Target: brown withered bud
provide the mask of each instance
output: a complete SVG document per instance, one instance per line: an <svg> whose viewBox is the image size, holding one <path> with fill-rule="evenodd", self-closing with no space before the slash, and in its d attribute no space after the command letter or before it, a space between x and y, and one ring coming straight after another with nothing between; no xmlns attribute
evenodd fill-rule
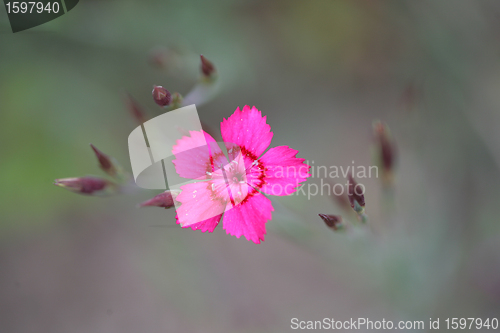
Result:
<svg viewBox="0 0 500 333"><path fill-rule="evenodd" d="M377 148L380 161L381 165L386 172L392 171L394 167L396 156L396 148L394 143L390 136L390 134L387 125L380 121L376 121L373 125L375 139L377 143Z"/></svg>
<svg viewBox="0 0 500 333"><path fill-rule="evenodd" d="M358 213L362 212L364 209L365 205L364 192L363 194L364 189L363 187L359 186L358 185L351 174L350 173L348 180L348 197L352 208Z"/></svg>
<svg viewBox="0 0 500 333"><path fill-rule="evenodd" d="M173 191L168 190L164 192L157 195L151 199L148 200L140 204L139 206L142 207L150 206L161 207L168 209L175 206L175 199L180 192L180 191L173 190Z"/></svg>
<svg viewBox="0 0 500 333"><path fill-rule="evenodd" d="M133 117L139 124L143 124L147 119L143 110L136 101L132 97L132 96L127 93L125 96L127 106L130 112Z"/></svg>
<svg viewBox="0 0 500 333"><path fill-rule="evenodd" d="M213 64L213 63L208 60L202 55L200 55L201 61L201 70L203 74L205 77L209 77L213 74L215 73L215 68Z"/></svg>
<svg viewBox="0 0 500 333"><path fill-rule="evenodd" d="M341 216L339 215L334 215L318 214L320 218L324 221L327 226L335 231L341 230L345 228L345 225Z"/></svg>
<svg viewBox="0 0 500 333"><path fill-rule="evenodd" d="M163 106L168 106L171 102L171 96L170 92L161 86L154 86L152 93L154 101L160 106L165 107Z"/></svg>
<svg viewBox="0 0 500 333"><path fill-rule="evenodd" d="M110 157L107 155L103 153L92 144L90 144L90 145L94 152L99 162L100 166L100 168L108 174L112 176L116 175L117 171L117 170Z"/></svg>
<svg viewBox="0 0 500 333"><path fill-rule="evenodd" d="M54 185L67 189L73 192L88 195L100 195L104 194L113 187L112 183L104 179L90 176L84 176L86 177L72 178L56 179Z"/></svg>

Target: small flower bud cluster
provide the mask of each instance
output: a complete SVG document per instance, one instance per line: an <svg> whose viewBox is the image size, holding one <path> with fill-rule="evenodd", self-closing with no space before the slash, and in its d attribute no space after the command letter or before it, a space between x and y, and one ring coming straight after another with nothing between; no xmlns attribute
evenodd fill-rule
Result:
<svg viewBox="0 0 500 333"><path fill-rule="evenodd" d="M119 192L121 186L128 178L123 170L113 158L105 154L101 151L91 144L91 147L98 161L100 167L111 179L92 176L76 177L70 178L56 179L54 185L64 188L75 193L96 196L103 196L115 194Z"/></svg>
<svg viewBox="0 0 500 333"><path fill-rule="evenodd" d="M354 211L357 217L361 222L366 223L368 219L368 217L365 212L365 201L364 194L357 182L356 182L353 177L350 173L347 184L348 188L346 197L344 194L333 197L340 206L347 213ZM335 231L345 230L347 226L340 215L333 215L319 214L319 215L328 227Z"/></svg>

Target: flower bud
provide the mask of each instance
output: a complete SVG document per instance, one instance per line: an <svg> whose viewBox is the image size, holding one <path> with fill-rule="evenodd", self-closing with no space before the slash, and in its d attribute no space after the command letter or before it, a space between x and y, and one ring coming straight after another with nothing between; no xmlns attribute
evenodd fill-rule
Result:
<svg viewBox="0 0 500 333"><path fill-rule="evenodd" d="M175 199L180 192L181 191L174 190L172 191L168 190L164 192L157 195L151 199L148 200L144 202L139 205L141 207L150 206L163 207L167 209L168 209L175 206L175 202L174 204Z"/></svg>
<svg viewBox="0 0 500 333"><path fill-rule="evenodd" d="M111 176L115 176L117 172L117 169L109 156L103 153L93 145L91 143L90 145L98 159L101 169Z"/></svg>
<svg viewBox="0 0 500 333"><path fill-rule="evenodd" d="M128 94L125 95L127 105L131 114L136 121L140 124L143 124L146 120L147 119L143 110L142 109L134 99Z"/></svg>
<svg viewBox="0 0 500 333"><path fill-rule="evenodd" d="M394 164L395 156L394 146L390 136L389 130L386 124L385 124L380 121L376 121L373 125L375 139L379 146L379 154L382 166L387 170L391 170Z"/></svg>
<svg viewBox="0 0 500 333"><path fill-rule="evenodd" d="M362 190L360 190L360 187L354 179L351 173L348 179L348 191L347 195L352 208L357 214L358 219L363 223L365 223L368 221L368 217L365 212L364 186L361 186Z"/></svg>
<svg viewBox="0 0 500 333"><path fill-rule="evenodd" d="M396 147L394 142L391 137L390 132L388 126L384 123L380 121L375 121L373 124L374 136L376 144L376 157L377 161L381 168L382 180L384 183L384 185L391 185L396 159Z"/></svg>
<svg viewBox="0 0 500 333"><path fill-rule="evenodd" d="M100 195L109 194L110 191L114 190L114 184L104 179L90 176L83 177L77 178L72 178L56 179L54 184L60 187L65 188L73 192L88 195Z"/></svg>
<svg viewBox="0 0 500 333"><path fill-rule="evenodd" d="M201 61L201 70L204 76L207 77L211 77L215 72L215 68L213 64L213 63L208 60L202 55L200 55Z"/></svg>
<svg viewBox="0 0 500 333"><path fill-rule="evenodd" d="M352 208L358 213L362 212L364 210L365 204L364 194L362 190L361 192L357 183L353 178L352 174L349 175L348 184L348 198Z"/></svg>
<svg viewBox="0 0 500 333"><path fill-rule="evenodd" d="M339 215L334 215L318 214L328 227L335 231L337 231L345 229L345 225L341 216Z"/></svg>
<svg viewBox="0 0 500 333"><path fill-rule="evenodd" d="M164 107L169 105L171 101L171 96L170 92L161 86L154 86L152 93L154 101L160 106Z"/></svg>

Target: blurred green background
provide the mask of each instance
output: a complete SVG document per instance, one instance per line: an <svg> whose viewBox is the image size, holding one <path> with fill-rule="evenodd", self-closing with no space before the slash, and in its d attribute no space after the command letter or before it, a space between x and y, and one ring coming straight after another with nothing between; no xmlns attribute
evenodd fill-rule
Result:
<svg viewBox="0 0 500 333"><path fill-rule="evenodd" d="M498 317L500 313L500 125L500 1L354 1L328 0L292 1L81 1L71 12L47 24L13 35L3 8L0 15L0 332L289 332L291 317L306 320L369 318L373 320L425 320L441 318L441 329L447 317ZM387 204L379 179L366 179L366 207L371 226L343 234L330 232L316 214L344 214L329 196L306 198L299 196L272 198L275 209L264 243L259 245L227 235L219 226L212 235L175 227L175 211L134 207L158 192L145 190L109 198L82 197L51 185L54 179L100 173L88 143L92 143L130 169L126 137L136 126L124 103L123 92L130 92L152 117L162 112L150 97L153 83L184 94L196 83L198 66L197 57L187 57L183 68L166 72L149 65L149 53L157 47L177 47L212 59L220 75L220 92L212 101L198 108L202 121L217 132L221 119L230 116L237 106L255 105L266 114L274 134L272 146L288 145L317 165L371 165L372 121L379 118L389 125L399 148L393 201Z"/></svg>

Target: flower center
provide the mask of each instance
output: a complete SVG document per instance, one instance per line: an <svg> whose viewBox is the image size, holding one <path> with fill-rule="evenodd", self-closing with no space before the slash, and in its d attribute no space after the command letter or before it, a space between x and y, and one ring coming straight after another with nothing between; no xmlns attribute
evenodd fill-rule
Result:
<svg viewBox="0 0 500 333"><path fill-rule="evenodd" d="M242 182L244 177L239 173L237 173L233 175L233 179L232 180L234 184Z"/></svg>
<svg viewBox="0 0 500 333"><path fill-rule="evenodd" d="M239 153L239 146L237 152L235 148L233 155L234 159L224 166L221 162L219 169L209 175L212 179L210 187L213 200L222 200L230 203L235 206L246 201L250 197L256 194L260 188L264 185L265 168L257 158L248 154Z"/></svg>

